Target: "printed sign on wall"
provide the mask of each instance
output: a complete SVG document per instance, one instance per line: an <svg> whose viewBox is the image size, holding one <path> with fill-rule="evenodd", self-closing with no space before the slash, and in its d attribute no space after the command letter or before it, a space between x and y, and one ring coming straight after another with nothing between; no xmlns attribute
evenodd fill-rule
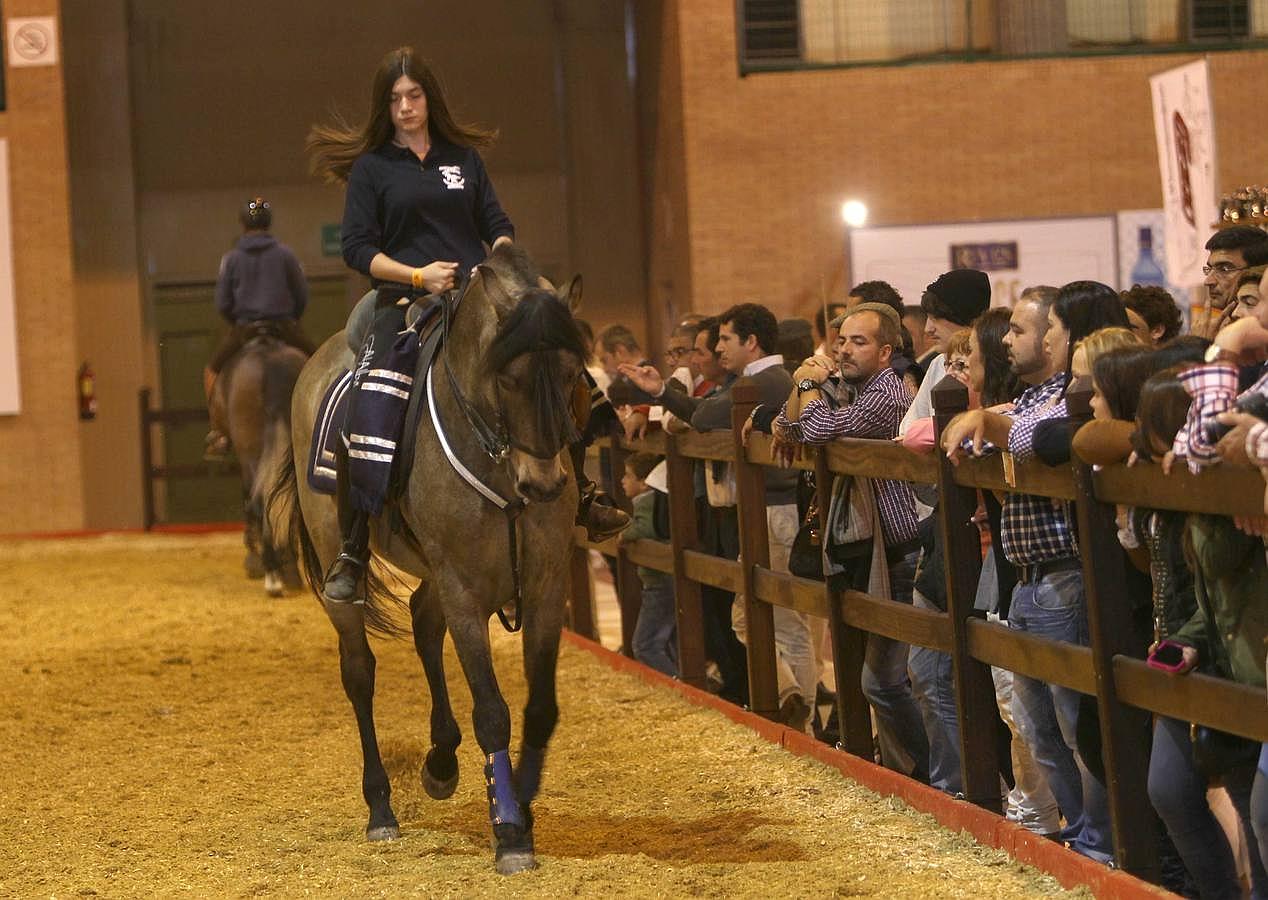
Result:
<svg viewBox="0 0 1268 900"><path fill-rule="evenodd" d="M1204 247L1218 218L1216 149L1206 60L1201 60L1154 75L1150 79L1166 221L1167 278L1174 284L1187 287L1199 284L1203 279L1202 268L1206 258Z"/></svg>
<svg viewBox="0 0 1268 900"><path fill-rule="evenodd" d="M7 25L7 54L9 67L47 66L56 64L59 58L58 49L57 21L55 17L25 17L9 19Z"/></svg>
<svg viewBox="0 0 1268 900"><path fill-rule="evenodd" d="M925 287L950 268L979 268L988 273L992 284L992 306L1012 306L1024 287L1041 284L1058 286L1077 279L1099 280L1115 288L1119 287L1115 219L1109 216L1060 219L863 228L851 230L849 238L852 283L876 279L892 283L908 304L918 304Z"/></svg>

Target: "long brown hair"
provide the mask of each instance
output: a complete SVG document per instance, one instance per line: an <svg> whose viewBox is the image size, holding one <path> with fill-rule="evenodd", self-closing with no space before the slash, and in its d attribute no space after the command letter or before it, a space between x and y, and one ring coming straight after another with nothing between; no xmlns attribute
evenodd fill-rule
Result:
<svg viewBox="0 0 1268 900"><path fill-rule="evenodd" d="M369 116L363 127L354 127L336 113L333 124L314 125L307 136L306 147L311 159L311 171L327 182L344 183L355 159L362 154L384 145L392 139L395 131L389 110L392 87L400 77L406 76L420 85L426 97L429 134L433 140L439 138L458 146L485 149L497 138L497 130L455 122L450 112L441 84L429 65L409 45L390 51L382 60L374 76Z"/></svg>

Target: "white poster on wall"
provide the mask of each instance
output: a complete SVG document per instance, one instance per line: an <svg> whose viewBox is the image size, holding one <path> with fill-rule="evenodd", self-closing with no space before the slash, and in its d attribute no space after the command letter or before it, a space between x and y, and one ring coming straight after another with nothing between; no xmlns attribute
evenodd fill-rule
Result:
<svg viewBox="0 0 1268 900"><path fill-rule="evenodd" d="M1212 233L1218 217L1216 148L1206 60L1200 60L1152 76L1150 80L1166 222L1167 277L1174 284L1187 287L1199 284L1203 278L1201 268L1206 258L1204 244Z"/></svg>
<svg viewBox="0 0 1268 900"><path fill-rule="evenodd" d="M1185 331L1188 330L1191 313L1188 288L1172 283L1166 276L1166 215L1162 209L1119 211L1117 215L1119 258L1119 286L1125 290L1134 285L1152 285L1164 288L1174 297L1181 312Z"/></svg>
<svg viewBox="0 0 1268 900"><path fill-rule="evenodd" d="M13 275L13 261L9 188L8 144L6 139L0 139L0 416L20 413L20 395L19 391L15 298Z"/></svg>
<svg viewBox="0 0 1268 900"><path fill-rule="evenodd" d="M1072 280L1093 279L1117 288L1119 284L1115 221L1112 216L931 225L860 228L850 231L848 249L852 283L881 279L893 285L908 304L918 304L926 286L951 268L974 268L986 271L992 282L992 306L1012 306L1024 287L1041 284L1059 286Z"/></svg>

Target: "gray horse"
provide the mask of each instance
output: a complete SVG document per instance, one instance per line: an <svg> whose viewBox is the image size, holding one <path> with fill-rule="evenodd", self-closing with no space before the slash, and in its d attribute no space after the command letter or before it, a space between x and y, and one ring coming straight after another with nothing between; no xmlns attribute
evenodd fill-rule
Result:
<svg viewBox="0 0 1268 900"><path fill-rule="evenodd" d="M566 447L576 436L570 400L583 366L584 347L572 316L580 297L579 277L559 292L540 276L524 251L504 245L477 269L451 316L449 335L431 372L434 407L421 416L408 488L398 507L402 531L391 533L389 510L372 523L371 548L376 559L423 579L407 604L413 639L432 694L431 745L420 774L425 790L435 800L451 797L459 780L456 751L462 736L452 713L441 648L448 628L474 700L473 727L483 754L498 872L508 874L534 867L532 802L539 787L546 747L557 722L556 665L566 598L566 574L578 497ZM313 492L295 473L304 468L319 401L333 380L354 363L342 332L326 342L304 367L294 393L291 452L277 461L268 514L280 527L287 522L302 552L310 583L315 586L341 547L334 498ZM362 789L369 808L368 840L390 840L400 835L371 715L376 663L366 633L404 634L391 607L401 605L371 566L365 604L323 604L339 636L342 681L355 713L364 759ZM516 589L507 514L458 474L441 440L457 460L496 495L522 510L514 518L522 608L523 648L528 693L521 749L513 770L509 759L510 717L492 666L488 629L492 614L514 604ZM472 415L503 436L506 452L496 459L482 449L471 424ZM432 424L433 415L440 421L443 439Z"/></svg>

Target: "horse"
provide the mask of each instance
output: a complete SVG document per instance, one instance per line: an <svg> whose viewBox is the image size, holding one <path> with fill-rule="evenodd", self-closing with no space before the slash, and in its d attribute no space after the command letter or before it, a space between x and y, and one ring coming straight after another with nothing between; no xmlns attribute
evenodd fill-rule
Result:
<svg viewBox="0 0 1268 900"><path fill-rule="evenodd" d="M362 792L370 812L365 835L372 842L400 837L372 715L376 663L366 634L411 635L431 692L430 746L420 773L425 791L436 800L451 797L459 780L456 750L462 738L450 704L443 659L443 635L450 633L474 701L473 730L483 754L497 872L507 875L535 867L532 804L540 785L546 749L557 722L556 669L578 492L566 445L576 438L571 402L586 352L572 315L580 300L580 276L558 290L541 276L524 250L502 245L478 267L462 290L443 297L446 335L426 380L427 413L420 416L408 486L395 506L372 520L370 544L375 563L368 567L364 604L321 602L338 635L342 683L355 715L363 755ZM303 469L319 401L333 380L354 365L353 355L341 332L326 342L306 365L296 386L292 411L291 454L278 462L268 515L294 534L308 579L319 599L322 574L341 549L334 497L315 493L295 471ZM489 644L489 617L506 607L518 608L528 692L520 752L513 768L509 756L510 713L497 684ZM408 628L398 624L406 609L379 572L380 561L422 579L408 599ZM458 474L462 466L490 495ZM488 447L489 434L501 435L496 447ZM507 503L505 511L489 495Z"/></svg>
<svg viewBox="0 0 1268 900"><path fill-rule="evenodd" d="M271 474L261 462L276 455L276 448L289 445L292 392L307 358L303 352L283 342L269 328L267 322L261 322L257 332L224 366L216 380L212 395L211 417L229 437L240 466L243 495L247 575L252 578L263 577L266 594L275 597L282 596L284 586L299 587L293 556L276 540L264 515L264 490Z"/></svg>

